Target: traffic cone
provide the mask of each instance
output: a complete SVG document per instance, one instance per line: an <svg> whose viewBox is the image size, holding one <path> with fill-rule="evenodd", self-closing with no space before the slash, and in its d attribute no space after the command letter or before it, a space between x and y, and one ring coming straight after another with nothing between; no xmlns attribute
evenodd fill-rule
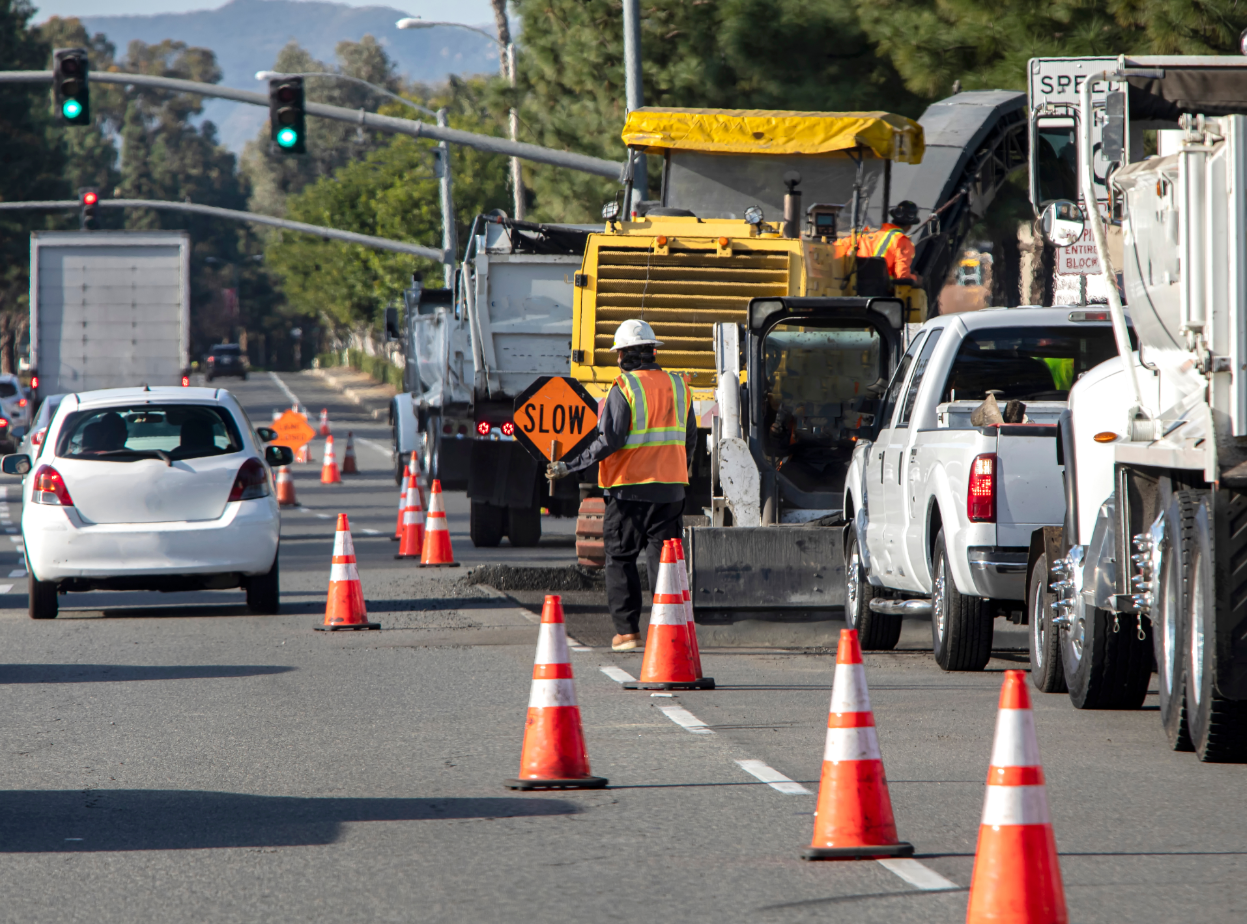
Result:
<svg viewBox="0 0 1247 924"><path fill-rule="evenodd" d="M695 673L698 678L704 677L700 659L699 648L688 580L688 573L683 551L682 539L672 540L676 559L676 569L684 601L686 622L690 648Z"/></svg>
<svg viewBox="0 0 1247 924"><path fill-rule="evenodd" d="M310 461L309 444L305 443L296 449L294 463L306 463Z"/></svg>
<svg viewBox="0 0 1247 924"><path fill-rule="evenodd" d="M348 437L343 462L341 469L342 474L358 474L352 431L348 431Z"/></svg>
<svg viewBox="0 0 1247 924"><path fill-rule="evenodd" d="M294 484L288 466L282 466L277 469L276 486L276 495L279 506L286 507L298 506Z"/></svg>
<svg viewBox="0 0 1247 924"><path fill-rule="evenodd" d="M440 480L435 479L432 483L429 508L426 515L424 535L420 567L459 567L459 563L454 561L452 546L447 524Z"/></svg>
<svg viewBox="0 0 1247 924"><path fill-rule="evenodd" d="M283 415L279 410L274 409L272 412L272 416L271 418L274 423Z"/></svg>
<svg viewBox="0 0 1247 924"><path fill-rule="evenodd" d="M1024 924L1066 924L1068 918L1057 852L1047 802L1025 671L1005 671L970 891L967 924L986 924L990 922L1020 922Z"/></svg>
<svg viewBox="0 0 1247 924"><path fill-rule="evenodd" d="M335 458L333 437L330 435L325 438L325 445L322 468L321 479L321 484L333 484L341 482L341 476Z"/></svg>
<svg viewBox="0 0 1247 924"><path fill-rule="evenodd" d="M324 624L314 628L321 631L380 629L380 623L367 622L365 606L347 514L339 514L337 523Z"/></svg>
<svg viewBox="0 0 1247 924"><path fill-rule="evenodd" d="M403 512L402 533L399 551L395 559L414 558L421 558L423 554L425 530L425 518L414 479L408 477L408 488Z"/></svg>
<svg viewBox="0 0 1247 924"><path fill-rule="evenodd" d="M400 491L396 524L396 531L391 541L401 541L403 528L403 514L405 509L408 488L415 478L418 470L415 454L412 452L400 486ZM417 481L417 489L422 511L426 505L423 491L419 490L419 485Z"/></svg>
<svg viewBox="0 0 1247 924"><path fill-rule="evenodd" d="M845 628L840 634L812 844L802 854L803 859L858 859L913 856L913 845L898 840L891 803L870 705L857 631Z"/></svg>
<svg viewBox="0 0 1247 924"><path fill-rule="evenodd" d="M547 594L543 605L518 778L506 781L507 788L515 790L548 789L585 789L606 787L608 780L591 775L574 685L560 596ZM435 481L435 497L440 495Z"/></svg>
<svg viewBox="0 0 1247 924"><path fill-rule="evenodd" d="M327 408L323 408L320 415L319 430L319 435L322 437L328 437L330 434L329 420Z"/></svg>
<svg viewBox="0 0 1247 924"><path fill-rule="evenodd" d="M665 540L653 599L641 673L638 680L625 682L622 688L634 690L715 689L714 678L698 678L694 665L685 616L684 596L680 589L673 541Z"/></svg>

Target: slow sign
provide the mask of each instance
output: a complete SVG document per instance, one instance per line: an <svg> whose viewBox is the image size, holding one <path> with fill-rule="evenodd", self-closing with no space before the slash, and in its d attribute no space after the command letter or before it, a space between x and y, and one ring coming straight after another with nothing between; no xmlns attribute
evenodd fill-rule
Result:
<svg viewBox="0 0 1247 924"><path fill-rule="evenodd" d="M577 453L591 442L598 420L597 403L579 383L570 377L546 376L538 379L517 397L514 410L515 436L539 462L554 461Z"/></svg>
<svg viewBox="0 0 1247 924"><path fill-rule="evenodd" d="M294 450L315 438L316 432L309 424L306 417L291 410L287 410L268 426L279 434L278 438L269 445L285 446Z"/></svg>

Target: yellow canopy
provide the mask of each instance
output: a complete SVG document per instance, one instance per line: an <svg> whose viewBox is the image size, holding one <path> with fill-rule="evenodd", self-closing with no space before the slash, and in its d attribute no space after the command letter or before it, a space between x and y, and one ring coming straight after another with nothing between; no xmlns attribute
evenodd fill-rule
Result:
<svg viewBox="0 0 1247 924"><path fill-rule="evenodd" d="M865 148L871 156L914 164L920 163L924 152L923 128L917 122L895 114L883 112L859 112L839 113L747 110L683 109L647 107L630 112L621 136L626 144L654 154L674 150L710 153L845 156L847 152Z"/></svg>

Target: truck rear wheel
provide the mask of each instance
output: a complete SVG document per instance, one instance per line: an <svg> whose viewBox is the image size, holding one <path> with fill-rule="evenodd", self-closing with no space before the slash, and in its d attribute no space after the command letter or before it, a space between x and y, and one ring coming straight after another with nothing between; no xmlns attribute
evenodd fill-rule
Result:
<svg viewBox="0 0 1247 924"><path fill-rule="evenodd" d="M1154 656L1158 678L1159 705L1162 723L1171 747L1176 750L1192 751L1186 712L1186 690L1185 650L1188 631L1185 624L1191 604L1191 559L1194 548L1195 497L1190 491L1178 491L1164 514L1159 573L1153 575L1154 590L1151 611Z"/></svg>
<svg viewBox="0 0 1247 924"><path fill-rule="evenodd" d="M499 545L504 533L504 522L505 508L492 505L487 502L472 500L470 511L469 534L474 546L478 548L493 548Z"/></svg>
<svg viewBox="0 0 1247 924"><path fill-rule="evenodd" d="M1052 621L1053 614L1050 605L1053 598L1048 586L1048 563L1045 555L1039 557L1034 566L1028 591L1030 667L1030 677L1035 687L1044 693L1057 693L1066 692L1064 671L1061 663L1059 635Z"/></svg>
<svg viewBox="0 0 1247 924"><path fill-rule="evenodd" d="M522 508L511 507L507 509L507 533L512 547L535 547L539 545L542 531L541 514L540 507Z"/></svg>
<svg viewBox="0 0 1247 924"><path fill-rule="evenodd" d="M933 651L938 665L946 671L981 671L990 659L994 628L994 619L989 599L961 594L956 588L948 558L943 530L937 536L932 554L935 570L932 588L932 625Z"/></svg>
<svg viewBox="0 0 1247 924"><path fill-rule="evenodd" d="M1139 639L1139 617L1127 614L1118 615L1103 609L1078 603L1071 625L1061 630L1062 661L1071 702L1079 709L1139 709L1146 696L1152 670L1152 648L1149 623L1145 620L1144 637Z"/></svg>
<svg viewBox="0 0 1247 924"><path fill-rule="evenodd" d="M872 612L869 608L870 601L881 595L879 589L869 583L861 553L854 531L850 529L848 535L846 557L845 620L848 628L858 631L860 645L863 650L893 650L898 642L902 623L902 616Z"/></svg>

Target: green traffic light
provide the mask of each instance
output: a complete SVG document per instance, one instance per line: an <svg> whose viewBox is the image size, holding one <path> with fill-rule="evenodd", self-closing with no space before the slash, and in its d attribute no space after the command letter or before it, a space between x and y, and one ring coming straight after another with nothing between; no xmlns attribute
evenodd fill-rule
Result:
<svg viewBox="0 0 1247 924"><path fill-rule="evenodd" d="M80 116L83 110L82 104L78 101L74 99L68 99L63 103L62 110L64 117L68 119L74 119Z"/></svg>
<svg viewBox="0 0 1247 924"><path fill-rule="evenodd" d="M279 145L284 148L290 148L295 146L298 141L298 133L292 128L286 127L278 131L276 140Z"/></svg>

